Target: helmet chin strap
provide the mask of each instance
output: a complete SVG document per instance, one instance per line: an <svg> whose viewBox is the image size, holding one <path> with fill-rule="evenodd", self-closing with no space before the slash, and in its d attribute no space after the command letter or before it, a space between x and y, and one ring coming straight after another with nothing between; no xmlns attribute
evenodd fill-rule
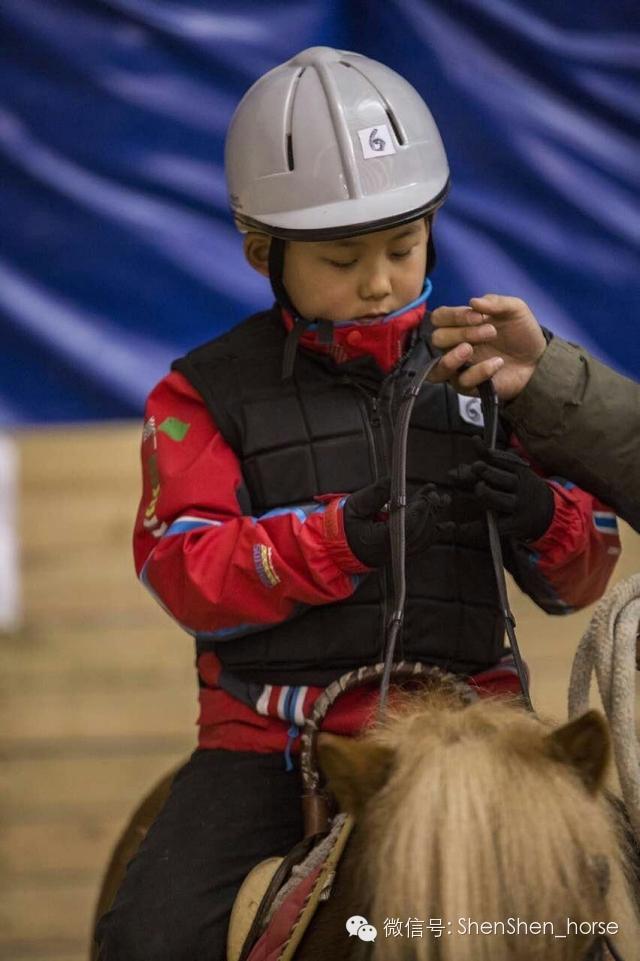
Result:
<svg viewBox="0 0 640 961"><path fill-rule="evenodd" d="M312 324L318 324L318 336L321 343L329 344L333 342L334 326L332 322L319 318L304 318L293 303L284 284L284 261L286 240L272 235L269 250L268 263L270 284L277 303L291 314L294 322L285 342L282 371L282 380L292 379L299 339ZM386 319L391 319L426 301L432 290L432 285L429 276L435 265L436 253L433 239L432 218L429 218L429 235L427 247L427 266L423 289L418 298L388 315Z"/></svg>
<svg viewBox="0 0 640 961"><path fill-rule="evenodd" d="M269 249L268 263L270 284L275 298L278 303L292 314L294 320L301 319L301 315L291 300L285 287L283 278L284 268L285 240L281 238L272 236Z"/></svg>

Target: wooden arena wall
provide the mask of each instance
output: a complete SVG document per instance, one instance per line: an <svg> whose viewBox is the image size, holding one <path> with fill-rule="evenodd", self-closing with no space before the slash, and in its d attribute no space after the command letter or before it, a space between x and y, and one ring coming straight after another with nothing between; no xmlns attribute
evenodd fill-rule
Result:
<svg viewBox="0 0 640 961"><path fill-rule="evenodd" d="M114 840L132 808L154 781L193 748L195 739L196 689L191 641L161 611L138 583L133 572L130 540L139 487L138 426L122 425L87 429L79 427L20 433L16 439L20 460L19 525L24 616L20 629L0 636L2 790L0 798L0 961L86 961L91 917L100 877ZM512 587L511 591L522 646L533 673L533 693L538 709L563 717L569 665L576 644L588 620L589 610L564 618L548 618ZM615 575L616 581L640 569L640 537L623 527L624 552Z"/></svg>

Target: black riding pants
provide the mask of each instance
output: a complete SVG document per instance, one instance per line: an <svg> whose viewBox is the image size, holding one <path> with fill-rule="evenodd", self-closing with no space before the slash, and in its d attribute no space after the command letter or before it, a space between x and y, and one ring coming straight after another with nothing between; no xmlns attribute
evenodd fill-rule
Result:
<svg viewBox="0 0 640 961"><path fill-rule="evenodd" d="M264 858L287 853L302 837L301 784L297 762L294 770L287 773L282 754L262 754L216 750L197 750L175 777L169 798L129 866L113 906L98 925L97 940L101 947L100 959L106 961L225 961L228 918L237 891L247 871Z"/></svg>

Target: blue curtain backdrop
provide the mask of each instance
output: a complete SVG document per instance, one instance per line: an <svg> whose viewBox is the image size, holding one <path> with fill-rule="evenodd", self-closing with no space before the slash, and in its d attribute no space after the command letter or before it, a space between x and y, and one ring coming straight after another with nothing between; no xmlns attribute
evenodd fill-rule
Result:
<svg viewBox="0 0 640 961"><path fill-rule="evenodd" d="M270 302L268 286L245 265L226 203L223 167L224 132L240 96L259 75L306 46L329 43L380 59L404 74L424 96L442 131L452 168L453 190L437 222L439 257L432 305L465 303L470 295L493 291L521 295L549 327L582 343L621 370L637 377L640 369L640 236L638 131L640 126L640 15L637 0L594 0L590 5L548 0L375 0L341 3L316 0L228 3L205 0L4 0L0 5L0 331L0 422L8 425L140 416L145 396L173 358Z"/></svg>

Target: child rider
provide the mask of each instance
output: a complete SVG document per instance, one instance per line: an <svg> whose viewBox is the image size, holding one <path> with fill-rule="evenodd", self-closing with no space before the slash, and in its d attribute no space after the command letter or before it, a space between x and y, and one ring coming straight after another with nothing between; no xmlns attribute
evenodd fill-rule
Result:
<svg viewBox="0 0 640 961"><path fill-rule="evenodd" d="M450 188L446 155L433 118L417 92L395 72L363 56L322 47L308 49L258 80L238 105L227 136L226 165L232 207L249 264L271 281L277 303L181 359L149 396L142 442L144 489L135 531L135 561L141 580L172 617L195 638L200 695L199 748L176 777L170 798L130 866L113 908L103 919L97 934L105 961L223 961L228 913L243 876L258 860L287 851L302 835L297 731L323 686L351 668L381 660L390 596L388 528L381 510L387 498L394 410L394 366L419 338L430 336L424 310L435 260L433 217ZM517 689L517 678L503 658L503 627L487 542L437 542L436 519L450 530L480 518L488 505L498 510L507 565L521 588L549 613L563 613L600 597L614 564L619 544L609 511L580 489L542 478L512 451L503 425L496 455L477 445L482 426L477 401L459 396L447 385L426 384L415 405L408 443L407 592L405 626L397 659L421 660L470 677L476 685L493 692ZM376 692L362 689L345 696L327 715L326 730L356 735L372 712Z"/></svg>

